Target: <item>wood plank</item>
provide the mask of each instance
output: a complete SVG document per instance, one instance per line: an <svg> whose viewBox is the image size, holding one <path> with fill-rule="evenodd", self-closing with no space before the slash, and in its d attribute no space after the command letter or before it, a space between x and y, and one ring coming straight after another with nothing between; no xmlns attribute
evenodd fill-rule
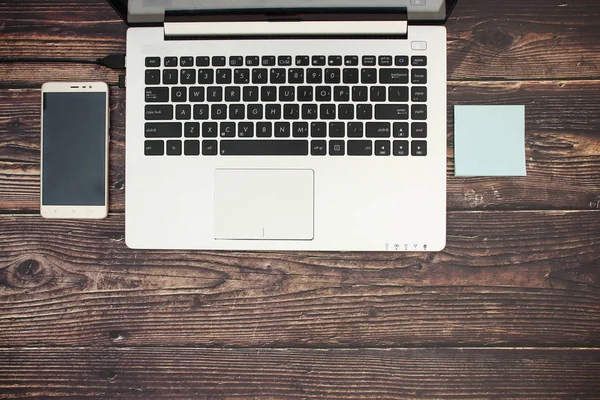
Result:
<svg viewBox="0 0 600 400"><path fill-rule="evenodd" d="M600 100L597 95L600 90L600 81L560 82L452 83L449 90L449 104L526 104L526 143L528 176L524 178L454 178L453 149L453 111L449 109L448 137L449 141L448 164L448 209L453 210L484 209L598 209L600 204ZM39 89L12 89L0 91L0 212L38 212L39 206ZM110 204L112 212L123 212L124 206L124 91L117 88L111 88Z"/></svg>
<svg viewBox="0 0 600 400"><path fill-rule="evenodd" d="M360 253L147 251L127 249L123 239L123 215L113 215L101 221L44 220L33 216L0 216L0 342L16 346L101 346L116 345L127 346L324 347L508 346L600 346L600 211L542 212L453 212L448 215L448 245L439 253L388 252Z"/></svg>
<svg viewBox="0 0 600 400"><path fill-rule="evenodd" d="M594 0L532 0L524 3L520 0L460 0L447 24L448 32L448 64L449 76L451 80L472 79L588 79L600 77L600 32L597 28L600 18L600 4ZM126 27L105 0L72 0L64 2L25 0L13 0L0 3L0 15L4 15L0 56L11 57L100 57L112 52L124 52ZM6 67L0 65L0 76L4 77L2 84L12 87L26 87L33 84L38 85L48 80L48 70L25 65ZM90 78L92 70L65 65L55 68L60 78L65 70L75 70L80 77ZM108 81L116 81L112 75ZM30 29L35 23L35 30Z"/></svg>
<svg viewBox="0 0 600 400"><path fill-rule="evenodd" d="M0 349L0 359L7 360L0 365L0 394L4 398L51 396L67 397L120 398L325 398L347 399L362 398L392 399L403 398L486 398L490 399L531 398L557 399L562 398L597 398L600 381L600 349L341 349L331 350L299 349L249 349L137 348L107 349L85 348L34 348L30 349Z"/></svg>

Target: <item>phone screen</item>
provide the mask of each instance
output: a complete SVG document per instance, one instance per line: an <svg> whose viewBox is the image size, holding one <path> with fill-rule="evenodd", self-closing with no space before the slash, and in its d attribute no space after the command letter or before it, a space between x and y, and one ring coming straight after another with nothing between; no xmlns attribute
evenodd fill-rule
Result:
<svg viewBox="0 0 600 400"><path fill-rule="evenodd" d="M42 204L61 206L105 206L105 180L106 100L107 93L102 92L45 92L43 96L42 185Z"/></svg>

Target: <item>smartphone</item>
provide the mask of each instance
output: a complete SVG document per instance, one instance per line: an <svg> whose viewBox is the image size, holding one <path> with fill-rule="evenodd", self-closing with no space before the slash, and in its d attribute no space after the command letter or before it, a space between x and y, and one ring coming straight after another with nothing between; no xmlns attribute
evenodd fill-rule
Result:
<svg viewBox="0 0 600 400"><path fill-rule="evenodd" d="M108 161L109 129L108 84L101 82L50 82L42 84L41 124L41 215L46 218L105 218L108 213Z"/></svg>

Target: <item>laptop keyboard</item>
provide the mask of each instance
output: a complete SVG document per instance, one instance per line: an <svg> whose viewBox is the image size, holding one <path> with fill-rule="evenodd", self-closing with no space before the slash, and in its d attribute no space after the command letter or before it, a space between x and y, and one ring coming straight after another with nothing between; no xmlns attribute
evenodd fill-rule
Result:
<svg viewBox="0 0 600 400"><path fill-rule="evenodd" d="M145 134L144 153L148 156L250 156L254 155L333 156L427 156L427 60L426 56L357 55L296 55L277 56L250 56L146 57L145 62Z"/></svg>

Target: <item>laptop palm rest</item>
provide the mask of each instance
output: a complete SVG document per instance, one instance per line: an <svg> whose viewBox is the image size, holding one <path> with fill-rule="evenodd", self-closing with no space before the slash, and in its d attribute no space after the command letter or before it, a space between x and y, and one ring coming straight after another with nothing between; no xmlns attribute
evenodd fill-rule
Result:
<svg viewBox="0 0 600 400"><path fill-rule="evenodd" d="M314 236L314 171L301 169L217 169L214 173L214 236L216 240L312 240Z"/></svg>

